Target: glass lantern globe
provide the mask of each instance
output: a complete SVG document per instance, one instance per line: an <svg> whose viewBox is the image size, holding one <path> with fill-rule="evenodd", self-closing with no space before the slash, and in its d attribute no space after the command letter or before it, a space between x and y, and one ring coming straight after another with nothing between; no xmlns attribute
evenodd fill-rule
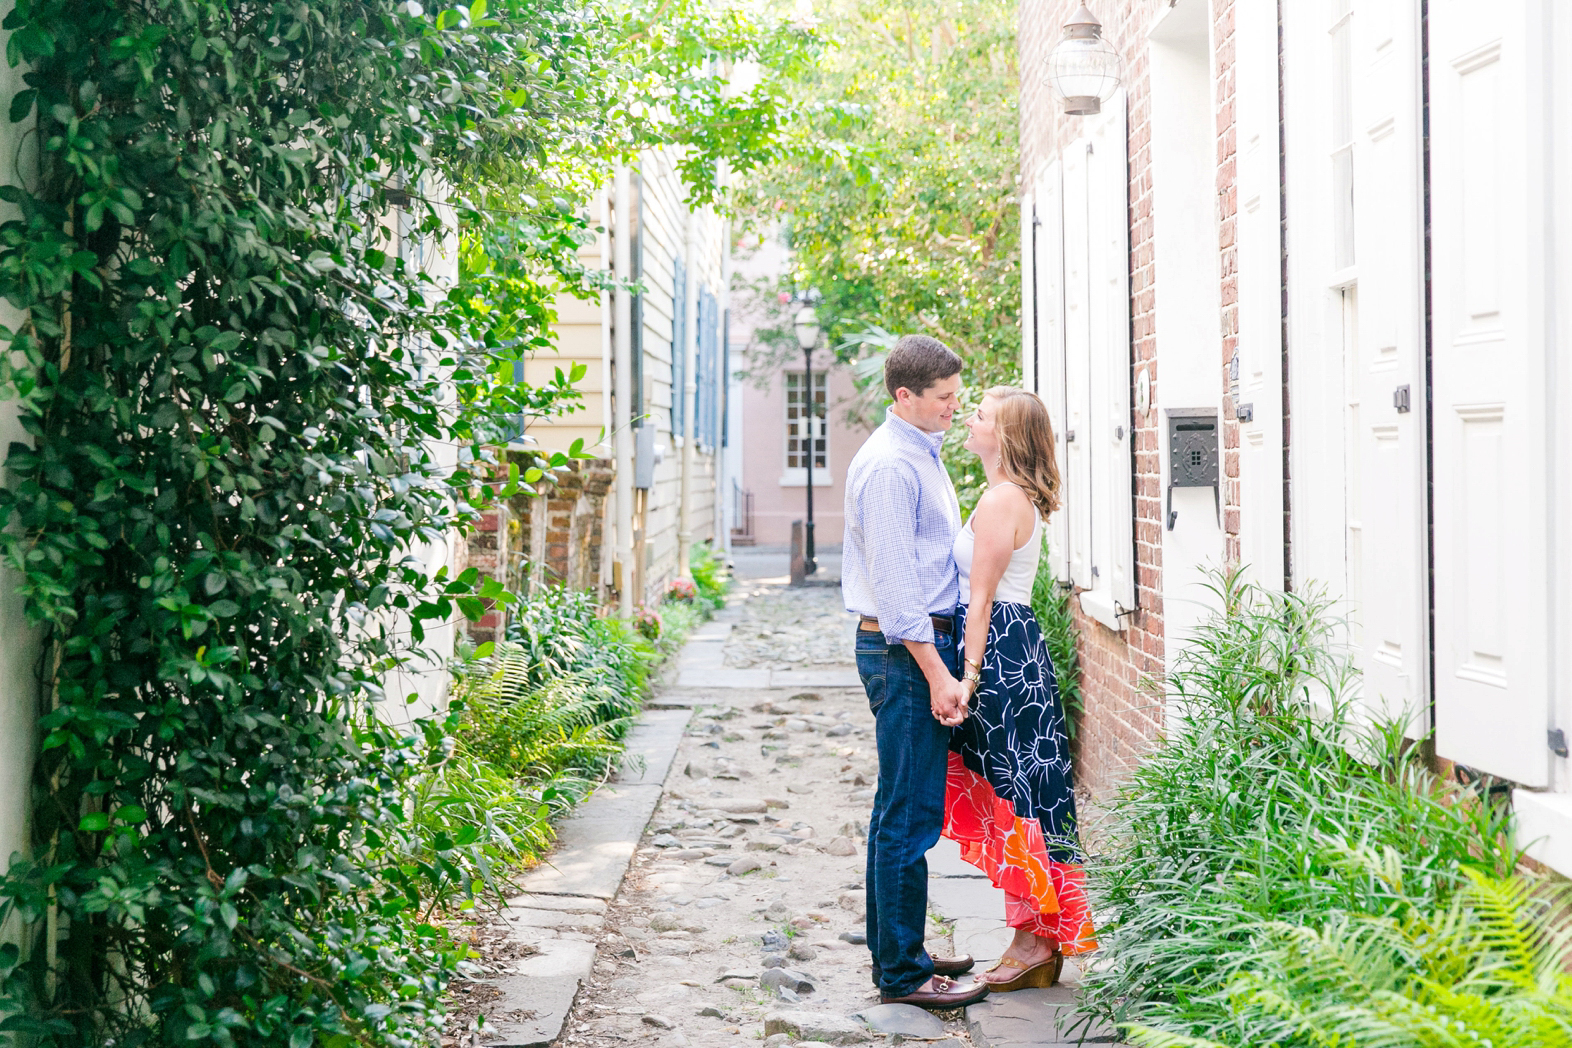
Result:
<svg viewBox="0 0 1572 1048"><path fill-rule="evenodd" d="M815 309L810 304L797 311L793 323L794 332L800 347L806 351L812 350L818 343L820 332L820 324Z"/></svg>
<svg viewBox="0 0 1572 1048"><path fill-rule="evenodd" d="M1065 37L1048 56L1047 80L1064 103L1066 113L1073 115L1091 115L1099 113L1103 102L1111 99L1121 85L1122 63L1121 55L1102 38L1102 27L1086 6L1081 6L1064 26Z"/></svg>

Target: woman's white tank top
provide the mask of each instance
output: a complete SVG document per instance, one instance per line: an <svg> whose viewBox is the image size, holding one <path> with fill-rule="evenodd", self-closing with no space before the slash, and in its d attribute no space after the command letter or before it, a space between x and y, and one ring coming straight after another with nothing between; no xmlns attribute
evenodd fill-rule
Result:
<svg viewBox="0 0 1572 1048"><path fill-rule="evenodd" d="M1010 561L996 589L994 602L1030 603L1040 558L1044 523L1039 513L1030 538L1025 545L1013 551ZM970 575L974 553L975 537L970 518L966 524L958 533L954 542L953 554L959 573L961 604L971 604Z"/></svg>

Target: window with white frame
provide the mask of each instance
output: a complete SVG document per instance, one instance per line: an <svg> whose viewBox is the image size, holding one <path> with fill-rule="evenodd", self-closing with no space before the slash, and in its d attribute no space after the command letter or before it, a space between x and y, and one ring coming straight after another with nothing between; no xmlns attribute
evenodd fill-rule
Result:
<svg viewBox="0 0 1572 1048"><path fill-rule="evenodd" d="M812 401L806 395L805 376L804 372L785 372L786 414L786 467L790 475L806 474L811 440L814 471L823 470L828 480L827 401L827 373L815 370L812 375ZM815 477L816 485L821 478Z"/></svg>

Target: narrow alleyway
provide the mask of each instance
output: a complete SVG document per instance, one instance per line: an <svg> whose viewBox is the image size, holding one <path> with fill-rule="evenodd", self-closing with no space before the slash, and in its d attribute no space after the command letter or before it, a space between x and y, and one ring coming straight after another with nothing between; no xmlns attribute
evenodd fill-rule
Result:
<svg viewBox="0 0 1572 1048"><path fill-rule="evenodd" d="M629 770L565 827L558 854L524 881L529 894L513 900L508 914L523 944L517 971L533 973L487 1010L495 1030L479 1044L605 1048L633 1043L670 1048L800 1040L847 1044L891 1036L945 1042L949 1048L1078 1043L1055 1029L1068 1025L1075 969L1067 965L1068 986L997 996L982 1005L936 1017L907 1007L869 1012L879 1004L863 935L865 837L877 770L872 721L851 660L853 624L840 607L838 586L788 590L781 579L739 583L730 606L694 637L654 701L631 751L648 750L649 764ZM991 963L1007 941L1000 894L943 841L930 856L930 948L936 952L966 952ZM662 790L650 780L671 760ZM663 758L660 736L677 744Z"/></svg>

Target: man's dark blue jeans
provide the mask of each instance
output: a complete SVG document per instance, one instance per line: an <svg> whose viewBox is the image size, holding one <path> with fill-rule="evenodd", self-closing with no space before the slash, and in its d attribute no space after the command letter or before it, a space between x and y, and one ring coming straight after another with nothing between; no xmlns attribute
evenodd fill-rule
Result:
<svg viewBox="0 0 1572 1048"><path fill-rule="evenodd" d="M903 644L888 644L881 633L859 629L856 641L857 666L875 718L879 776L869 830L866 876L867 937L883 996L902 996L914 992L933 975L933 964L924 946L927 910L928 873L925 855L939 839L942 824L950 731L932 715L929 686L918 664ZM939 654L952 674L957 670L957 650L953 634L936 632L935 641Z"/></svg>

